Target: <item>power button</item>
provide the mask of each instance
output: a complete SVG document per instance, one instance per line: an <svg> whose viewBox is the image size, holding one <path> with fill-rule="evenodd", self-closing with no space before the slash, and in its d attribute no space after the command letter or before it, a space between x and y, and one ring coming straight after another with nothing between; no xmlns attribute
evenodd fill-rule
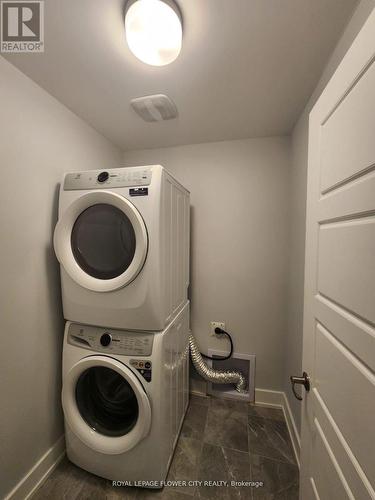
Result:
<svg viewBox="0 0 375 500"><path fill-rule="evenodd" d="M100 338L100 342L103 347L107 347L111 342L112 338L110 334L108 333L104 333Z"/></svg>
<svg viewBox="0 0 375 500"><path fill-rule="evenodd" d="M102 183L108 180L109 176L109 173L105 171L104 171L100 173L99 174L97 178L98 182Z"/></svg>

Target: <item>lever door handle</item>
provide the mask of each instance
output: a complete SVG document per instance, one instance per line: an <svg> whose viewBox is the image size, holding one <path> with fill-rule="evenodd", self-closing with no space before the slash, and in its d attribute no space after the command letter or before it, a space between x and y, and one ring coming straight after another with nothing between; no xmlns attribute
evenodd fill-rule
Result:
<svg viewBox="0 0 375 500"><path fill-rule="evenodd" d="M303 385L307 393L310 389L310 379L307 373L305 372L304 371L302 377L295 376L291 376L290 379L294 396L299 400L302 401L303 398L296 393L295 386L297 384Z"/></svg>

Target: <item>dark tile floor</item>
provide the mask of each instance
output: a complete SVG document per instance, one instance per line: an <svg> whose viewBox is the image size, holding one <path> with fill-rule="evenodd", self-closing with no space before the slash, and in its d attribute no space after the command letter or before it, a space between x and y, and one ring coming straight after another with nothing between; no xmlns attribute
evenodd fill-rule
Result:
<svg viewBox="0 0 375 500"><path fill-rule="evenodd" d="M205 499L298 500L298 470L282 410L251 405L242 402L214 399L192 396L184 423L167 479L173 481L202 481L201 486L166 487L162 490L147 490L132 488L112 487L111 482L92 475L76 467L65 459L35 493L32 500L84 500L153 499L174 500ZM255 487L238 487L230 486L231 481L244 481L263 482L263 486ZM225 481L229 486L210 486L202 484L208 481Z"/></svg>

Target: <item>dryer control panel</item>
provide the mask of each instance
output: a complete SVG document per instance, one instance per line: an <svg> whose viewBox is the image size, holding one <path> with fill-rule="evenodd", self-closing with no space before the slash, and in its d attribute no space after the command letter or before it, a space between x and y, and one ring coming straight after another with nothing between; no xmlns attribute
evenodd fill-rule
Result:
<svg viewBox="0 0 375 500"><path fill-rule="evenodd" d="M149 333L110 329L73 323L69 326L68 337L68 343L74 345L94 351L102 353L123 355L126 356L150 356L152 353L154 335Z"/></svg>
<svg viewBox="0 0 375 500"><path fill-rule="evenodd" d="M152 167L132 167L128 168L120 168L105 170L97 170L69 173L65 175L63 190L78 190L101 189L128 187L142 186L146 186L150 185L152 176Z"/></svg>

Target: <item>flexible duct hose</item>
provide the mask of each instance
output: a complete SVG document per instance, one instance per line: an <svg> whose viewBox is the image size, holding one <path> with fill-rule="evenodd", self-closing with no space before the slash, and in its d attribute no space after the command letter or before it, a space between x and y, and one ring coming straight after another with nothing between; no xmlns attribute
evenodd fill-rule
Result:
<svg viewBox="0 0 375 500"><path fill-rule="evenodd" d="M189 339L190 353L193 364L196 370L204 379L213 383L217 383L226 384L231 383L236 384L236 390L239 392L245 392L246 386L246 382L244 376L239 371L233 371L215 370L207 366L207 365L203 359L194 337L190 332Z"/></svg>

